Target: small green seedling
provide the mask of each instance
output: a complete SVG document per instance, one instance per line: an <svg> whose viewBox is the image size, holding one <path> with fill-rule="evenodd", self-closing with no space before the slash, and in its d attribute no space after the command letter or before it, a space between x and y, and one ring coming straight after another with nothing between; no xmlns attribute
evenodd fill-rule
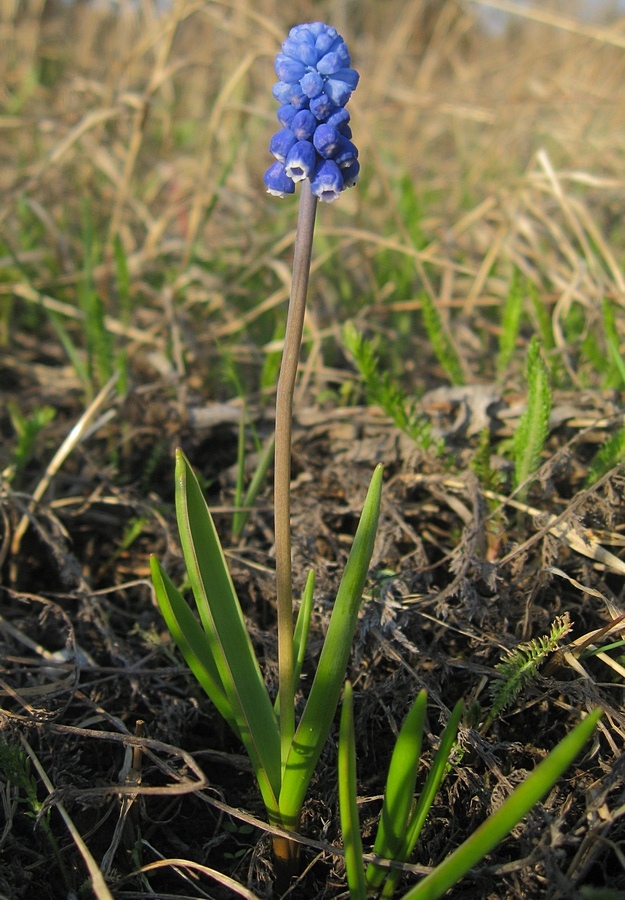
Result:
<svg viewBox="0 0 625 900"><path fill-rule="evenodd" d="M440 448L432 434L430 422L419 414L415 403L390 376L387 372L381 374L379 361L374 343L365 339L356 329L352 321L347 321L343 327L342 334L344 346L352 357L363 379L368 402L379 406L393 421L396 426L425 450L434 445Z"/></svg>

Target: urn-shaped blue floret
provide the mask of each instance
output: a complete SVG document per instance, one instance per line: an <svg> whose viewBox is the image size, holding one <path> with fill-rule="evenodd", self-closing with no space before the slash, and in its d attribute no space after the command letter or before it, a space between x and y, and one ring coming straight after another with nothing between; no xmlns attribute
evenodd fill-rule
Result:
<svg viewBox="0 0 625 900"><path fill-rule="evenodd" d="M272 195L280 197L284 197L285 195L294 193L295 187L294 181L286 174L284 162L275 162L266 172L264 178L264 182L267 188L267 192Z"/></svg>
<svg viewBox="0 0 625 900"><path fill-rule="evenodd" d="M330 202L337 198L345 186L344 180L340 169L333 160L327 159L318 164L313 173L311 180L311 192L321 200Z"/></svg>
<svg viewBox="0 0 625 900"><path fill-rule="evenodd" d="M287 176L295 182L303 180L311 175L317 163L317 154L313 145L309 140L297 141L290 150L286 158L285 165L285 171Z"/></svg>
<svg viewBox="0 0 625 900"><path fill-rule="evenodd" d="M265 182L269 193L281 196L293 192L295 182L309 177L313 194L323 201L332 201L346 188L354 185L358 181L359 166L357 160L358 152L351 140L350 117L345 106L358 83L359 75L351 66L351 60L344 41L334 28L321 22L314 22L293 27L275 60L275 70L279 80L273 87L273 96L281 104L277 116L282 127L271 139L270 150L277 161L265 174Z"/></svg>

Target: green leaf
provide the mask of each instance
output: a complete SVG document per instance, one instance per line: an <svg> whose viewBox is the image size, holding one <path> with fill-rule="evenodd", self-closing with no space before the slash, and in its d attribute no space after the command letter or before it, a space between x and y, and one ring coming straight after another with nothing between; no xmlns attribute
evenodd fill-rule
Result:
<svg viewBox="0 0 625 900"><path fill-rule="evenodd" d="M405 841L405 837L410 813L414 806L414 793L420 759L423 730L427 704L427 693L423 689L418 695L407 716L398 735L392 755L387 778L382 811L373 851L377 855L392 860L397 860ZM378 888L389 873L389 869L373 863L367 867L366 878L368 884Z"/></svg>
<svg viewBox="0 0 625 900"><path fill-rule="evenodd" d="M363 857L357 801L356 758L354 733L353 694L351 684L346 681L340 723L338 758L338 775L340 819L344 845L346 874L351 900L365 900L366 896Z"/></svg>
<svg viewBox="0 0 625 900"><path fill-rule="evenodd" d="M373 551L380 509L383 474L383 467L379 464L375 469L367 495L354 541L338 591L329 626L308 700L287 759L280 796L280 813L285 821L297 821L309 782L331 726L343 683L368 569Z"/></svg>
<svg viewBox="0 0 625 900"><path fill-rule="evenodd" d="M621 428L620 430L611 435L597 452L593 458L586 480L586 487L590 487L604 475L613 468L621 463L625 458L625 428Z"/></svg>
<svg viewBox="0 0 625 900"><path fill-rule="evenodd" d="M602 713L601 709L596 709L571 731L537 767L529 777L513 792L499 809L492 815L462 844L417 885L405 894L403 900L436 900L455 884L505 837L515 826L548 792L581 751L584 745L592 734Z"/></svg>
<svg viewBox="0 0 625 900"><path fill-rule="evenodd" d="M604 327L609 356L611 359L615 370L617 371L621 381L625 384L625 361L620 351L620 338L617 327L613 304L605 297L602 306Z"/></svg>
<svg viewBox="0 0 625 900"><path fill-rule="evenodd" d="M297 686L301 673L307 645L309 629L312 614L314 586L315 582L314 573L311 569L309 573L298 613L293 639L295 663L294 670L294 685ZM279 693L277 693L274 705L274 710L277 716L279 712Z"/></svg>
<svg viewBox="0 0 625 900"><path fill-rule="evenodd" d="M413 813L405 837L404 844L397 858L400 862L407 861L416 845L427 816L449 766L449 757L456 739L460 720L464 710L464 705L462 701L458 701L452 712L442 735L439 747ZM383 892L382 897L391 897L401 873L397 870L390 870Z"/></svg>
<svg viewBox="0 0 625 900"><path fill-rule="evenodd" d="M483 734L497 717L514 701L521 691L537 677L541 665L546 658L558 650L562 640L570 631L572 627L569 615L566 611L562 616L556 617L547 636L539 636L527 642L520 643L514 650L507 650L505 658L494 667L502 677L491 682L490 691L492 705L482 729Z"/></svg>
<svg viewBox="0 0 625 900"><path fill-rule="evenodd" d="M219 645L206 634L196 620L182 595L173 584L156 558L152 555L150 562L152 578L158 603L168 628L190 669L217 709L236 734L238 734L237 724L223 686L215 658L220 651Z"/></svg>
<svg viewBox="0 0 625 900"><path fill-rule="evenodd" d="M247 630L240 605L211 515L196 478L184 454L179 449L176 453L176 510L182 548L190 582L203 627L211 643L219 645L213 656L240 735L252 763L270 817L274 822L278 812L276 800L279 795L281 774L279 732L276 718Z"/></svg>
<svg viewBox="0 0 625 900"><path fill-rule="evenodd" d="M275 440L273 434L259 452L256 468L246 492L242 496L242 484L240 500L238 490L236 504L244 507L234 514L232 530L233 539L238 540L241 535L249 517L249 509L255 502L263 486L274 455ZM243 459L238 463L241 474L243 469Z"/></svg>

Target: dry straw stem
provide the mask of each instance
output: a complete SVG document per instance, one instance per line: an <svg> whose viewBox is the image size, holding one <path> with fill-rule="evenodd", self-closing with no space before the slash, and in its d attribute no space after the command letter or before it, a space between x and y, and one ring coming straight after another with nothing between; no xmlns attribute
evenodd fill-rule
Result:
<svg viewBox="0 0 625 900"><path fill-rule="evenodd" d="M617 33L613 29L582 23L577 20L537 6L521 6L509 0L468 0L468 2L498 10L523 19L552 27L561 31L590 38L599 42L621 48L625 48L625 38Z"/></svg>

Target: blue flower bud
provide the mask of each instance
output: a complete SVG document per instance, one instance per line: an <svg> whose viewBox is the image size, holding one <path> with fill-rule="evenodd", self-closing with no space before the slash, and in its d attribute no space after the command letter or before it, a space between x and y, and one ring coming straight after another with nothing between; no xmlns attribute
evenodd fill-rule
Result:
<svg viewBox="0 0 625 900"><path fill-rule="evenodd" d="M351 164L358 156L358 151L355 145L350 140L339 134L339 145L336 153L333 158L339 167L343 167Z"/></svg>
<svg viewBox="0 0 625 900"><path fill-rule="evenodd" d="M350 112L344 108L340 108L329 117L326 123L330 125L339 130L350 121Z"/></svg>
<svg viewBox="0 0 625 900"><path fill-rule="evenodd" d="M351 96L352 88L346 82L332 78L325 82L325 92L334 106L342 107L346 104Z"/></svg>
<svg viewBox="0 0 625 900"><path fill-rule="evenodd" d="M308 108L309 104L309 99L303 91L299 83L295 83L290 86L289 101L294 107L297 110Z"/></svg>
<svg viewBox="0 0 625 900"><path fill-rule="evenodd" d="M334 28L328 28L327 31L321 33L316 37L315 45L320 57L326 54L338 43L343 42Z"/></svg>
<svg viewBox="0 0 625 900"><path fill-rule="evenodd" d="M341 146L341 135L336 129L327 124L320 124L316 129L313 136L313 142L314 146L320 155L325 159L335 158Z"/></svg>
<svg viewBox="0 0 625 900"><path fill-rule="evenodd" d="M280 123L283 127L288 128L297 113L294 107L289 103L281 105L277 112L277 117Z"/></svg>
<svg viewBox="0 0 625 900"><path fill-rule="evenodd" d="M295 190L294 182L286 174L284 164L280 162L276 162L267 170L264 176L264 182L267 188L267 193L283 198L287 194L292 194Z"/></svg>
<svg viewBox="0 0 625 900"><path fill-rule="evenodd" d="M308 67L315 67L318 59L318 54L313 43L305 40L297 40L289 37L282 45L283 54L302 63Z"/></svg>
<svg viewBox="0 0 625 900"><path fill-rule="evenodd" d="M301 110L295 114L290 123L290 127L298 141L310 141L318 125L318 122L314 115L308 110Z"/></svg>
<svg viewBox="0 0 625 900"><path fill-rule="evenodd" d="M276 58L274 66L276 74L281 81L289 83L295 83L306 74L306 66L301 62L283 54L279 54Z"/></svg>
<svg viewBox="0 0 625 900"><path fill-rule="evenodd" d="M272 136L270 144L270 151L275 158L281 162L284 162L289 151L297 139L290 128L284 128Z"/></svg>
<svg viewBox="0 0 625 900"><path fill-rule="evenodd" d="M307 72L300 81L300 86L304 94L310 98L313 98L322 93L325 81L322 76L316 72Z"/></svg>
<svg viewBox="0 0 625 900"><path fill-rule="evenodd" d="M336 109L335 105L327 94L324 92L310 101L310 109L319 121L325 121Z"/></svg>
<svg viewBox="0 0 625 900"><path fill-rule="evenodd" d="M342 65L342 60L336 52L330 52L321 58L318 62L316 67L318 72L319 72L323 75L333 75L341 69Z"/></svg>
<svg viewBox="0 0 625 900"><path fill-rule="evenodd" d="M291 85L284 82L278 82L273 86L272 93L274 98L283 105L290 105Z"/></svg>

